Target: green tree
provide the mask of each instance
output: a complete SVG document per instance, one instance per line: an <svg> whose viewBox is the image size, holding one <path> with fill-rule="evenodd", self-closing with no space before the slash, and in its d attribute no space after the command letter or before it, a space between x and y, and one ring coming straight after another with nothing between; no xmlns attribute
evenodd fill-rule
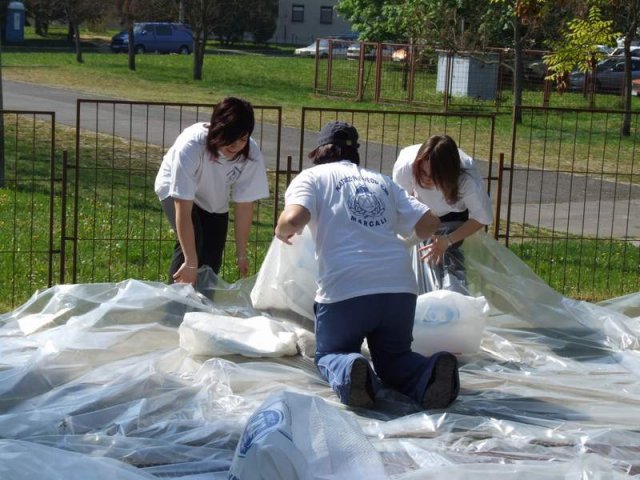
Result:
<svg viewBox="0 0 640 480"><path fill-rule="evenodd" d="M134 23L138 14L137 10L138 2L135 0L116 0L116 6L120 19L122 25L124 26L128 33L128 46L134 46ZM129 48L128 55L128 69L135 72L136 69L135 53L134 48Z"/></svg>
<svg viewBox="0 0 640 480"><path fill-rule="evenodd" d="M253 36L255 43L264 44L272 37L276 30L277 26L278 4L278 0L253 0L247 6L248 12L247 32Z"/></svg>
<svg viewBox="0 0 640 480"><path fill-rule="evenodd" d="M69 25L69 29L74 32L76 59L78 63L83 63L80 33L80 25L85 22L100 19L104 14L106 10L106 4L102 2L97 3L92 0L55 0L56 10L59 10Z"/></svg>
<svg viewBox="0 0 640 480"><path fill-rule="evenodd" d="M115 5L122 24L128 32L129 47L128 56L128 66L130 70L135 71L136 67L134 44L134 24L138 21L175 21L179 15L180 2L173 0L116 0Z"/></svg>
<svg viewBox="0 0 640 480"><path fill-rule="evenodd" d="M624 48L625 68L623 94L623 108L626 112L624 118L621 128L621 133L626 136L630 136L631 132L631 97L632 95L631 54L630 50L631 42L638 34L640 27L640 0L600 0L604 14L613 21L613 28L621 32L624 39L623 44Z"/></svg>
<svg viewBox="0 0 640 480"><path fill-rule="evenodd" d="M244 2L240 0L216 0L215 10L210 27L210 31L222 44L229 45L241 40L247 27L248 19L247 11Z"/></svg>
<svg viewBox="0 0 640 480"><path fill-rule="evenodd" d="M56 17L51 10L51 2L48 0L26 0L24 1L27 16L34 19L35 27L35 31L37 35L43 36L47 36L48 27L49 23L56 18Z"/></svg>
<svg viewBox="0 0 640 480"><path fill-rule="evenodd" d="M553 52L545 57L550 73L548 78L557 82L561 90L566 89L565 79L568 72L579 70L585 73L593 69L598 60L603 58L604 54L598 50L598 45L607 45L615 42L616 35L612 28L613 24L612 20L603 20L600 8L592 7L585 18L574 18L567 22L567 31L560 40L551 43Z"/></svg>
<svg viewBox="0 0 640 480"><path fill-rule="evenodd" d="M555 45L554 53L548 56L547 61L550 65L551 73L550 78L561 80L569 72L575 69L585 72L594 70L596 62L603 56L597 52L597 44L612 44L619 35L623 37L625 67L623 85L622 107L625 112L621 126L621 134L628 137L631 132L631 104L632 94L631 55L630 48L631 42L637 34L640 23L640 0L587 0L584 5L587 10L586 15L579 16L568 23L568 28L563 40Z"/></svg>
<svg viewBox="0 0 640 480"><path fill-rule="evenodd" d="M500 19L495 16L495 9L488 0L469 1L449 0L340 0L337 9L340 15L349 21L362 40L373 41L403 40L423 45L456 51L465 50L472 50L490 43L495 35L502 35L501 28L487 28L488 20L492 20L495 25L500 25Z"/></svg>
<svg viewBox="0 0 640 480"><path fill-rule="evenodd" d="M193 80L201 80L204 62L205 49L212 27L216 22L218 1L214 0L183 0L183 6L185 19L191 26L193 33Z"/></svg>

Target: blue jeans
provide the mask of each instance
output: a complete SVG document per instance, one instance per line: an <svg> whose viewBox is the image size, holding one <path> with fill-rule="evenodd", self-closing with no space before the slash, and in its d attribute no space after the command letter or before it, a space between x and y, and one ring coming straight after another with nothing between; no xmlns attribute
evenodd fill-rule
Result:
<svg viewBox="0 0 640 480"><path fill-rule="evenodd" d="M367 339L374 370L381 381L394 388L418 402L422 402L433 369L434 357L428 358L411 350L412 334L416 301L416 295L407 293L387 293L361 296L330 304L314 304L316 319L316 351L315 362L321 375L344 402L344 392L349 390L351 366L356 359L361 357L362 340ZM374 375L374 391L379 388Z"/></svg>

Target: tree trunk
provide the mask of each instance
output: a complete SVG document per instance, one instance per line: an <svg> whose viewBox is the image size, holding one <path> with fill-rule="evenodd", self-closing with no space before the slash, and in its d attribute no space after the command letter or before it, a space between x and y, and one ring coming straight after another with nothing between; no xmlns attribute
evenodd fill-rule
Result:
<svg viewBox="0 0 640 480"><path fill-rule="evenodd" d="M41 20L40 16L36 16L35 19L35 31L37 35L42 36L46 36L48 32L48 22L46 21Z"/></svg>
<svg viewBox="0 0 640 480"><path fill-rule="evenodd" d="M2 73L2 68L1 53L0 51L0 188L4 188L5 184L5 158L4 137L5 139L4 130L4 117L3 113L4 108L3 103Z"/></svg>
<svg viewBox="0 0 640 480"><path fill-rule="evenodd" d="M76 59L78 63L83 63L83 61L81 43L79 31L79 24L75 22L72 22L73 28L75 32L75 45Z"/></svg>
<svg viewBox="0 0 640 480"><path fill-rule="evenodd" d="M632 39L630 35L625 35L624 46L625 67L622 92L623 98L623 107L624 111L623 120L621 127L621 136L630 136L631 132L631 98L632 74L631 72L632 66L630 50L631 39Z"/></svg>
<svg viewBox="0 0 640 480"><path fill-rule="evenodd" d="M195 32L194 38L193 67L193 80L202 80L202 75L204 60L205 49L207 38L206 28L203 29L206 31Z"/></svg>
<svg viewBox="0 0 640 480"><path fill-rule="evenodd" d="M522 122L522 113L520 107L522 106L523 80L523 55L522 36L520 19L518 17L514 17L513 21L514 31L514 64L513 87L513 93L514 97L513 101L514 111L514 121L518 124Z"/></svg>
<svg viewBox="0 0 640 480"><path fill-rule="evenodd" d="M134 38L133 25L130 21L127 29L128 33L128 46L129 44L128 53L128 66L129 70L134 71L136 70L135 47Z"/></svg>

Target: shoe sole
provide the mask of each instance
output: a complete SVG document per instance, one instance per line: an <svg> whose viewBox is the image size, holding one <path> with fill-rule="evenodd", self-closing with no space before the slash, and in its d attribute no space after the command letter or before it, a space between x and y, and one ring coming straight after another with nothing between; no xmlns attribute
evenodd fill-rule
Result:
<svg viewBox="0 0 640 480"><path fill-rule="evenodd" d="M432 377L423 398L422 406L426 409L441 409L445 408L453 402L456 396L457 373L457 358L453 355L446 355L439 358L433 370Z"/></svg>
<svg viewBox="0 0 640 480"><path fill-rule="evenodd" d="M347 405L351 407L358 407L365 408L372 407L374 403L371 387L371 382L369 368L367 362L362 359L357 359L352 366L350 376L351 383L349 393Z"/></svg>

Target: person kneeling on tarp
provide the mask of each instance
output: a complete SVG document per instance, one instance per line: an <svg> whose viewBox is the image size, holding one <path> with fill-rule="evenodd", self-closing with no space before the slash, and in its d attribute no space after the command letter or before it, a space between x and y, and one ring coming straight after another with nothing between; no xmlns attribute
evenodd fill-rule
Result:
<svg viewBox="0 0 640 480"><path fill-rule="evenodd" d="M277 238L286 243L307 224L315 241L319 269L314 309L316 320L316 364L321 375L328 381L342 403L354 407L370 407L374 404L379 379L413 399L427 409L447 407L457 397L459 389L458 365L455 355L441 351L428 358L411 350L412 334L417 294L417 286L405 245L397 234L408 235L414 228L419 238L429 238L436 230L440 222L429 210L427 206L410 196L387 176L359 167L358 131L347 123L336 121L325 125L319 134L318 146L308 155L316 165L301 172L288 187L285 196L285 208L279 218L275 231ZM374 369L360 351L365 337L371 354Z"/></svg>

